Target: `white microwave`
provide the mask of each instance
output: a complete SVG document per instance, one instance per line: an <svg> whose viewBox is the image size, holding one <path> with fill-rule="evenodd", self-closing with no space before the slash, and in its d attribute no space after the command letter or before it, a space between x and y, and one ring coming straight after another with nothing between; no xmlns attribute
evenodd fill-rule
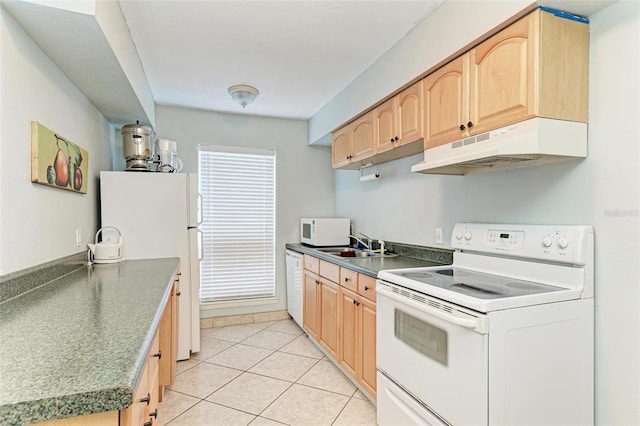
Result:
<svg viewBox="0 0 640 426"><path fill-rule="evenodd" d="M312 246L349 246L350 223L350 219L346 218L302 218L300 227L301 243Z"/></svg>

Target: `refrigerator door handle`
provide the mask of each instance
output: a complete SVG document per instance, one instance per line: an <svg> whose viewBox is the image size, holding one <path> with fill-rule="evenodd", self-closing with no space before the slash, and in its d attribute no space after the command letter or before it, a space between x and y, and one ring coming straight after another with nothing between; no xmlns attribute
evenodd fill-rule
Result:
<svg viewBox="0 0 640 426"><path fill-rule="evenodd" d="M203 242L203 232L199 229L197 230L198 236L198 260L201 261L203 260L204 253Z"/></svg>

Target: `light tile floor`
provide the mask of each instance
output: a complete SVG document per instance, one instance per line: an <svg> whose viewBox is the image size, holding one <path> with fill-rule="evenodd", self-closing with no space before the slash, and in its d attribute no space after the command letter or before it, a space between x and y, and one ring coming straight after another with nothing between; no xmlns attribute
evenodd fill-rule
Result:
<svg viewBox="0 0 640 426"><path fill-rule="evenodd" d="M283 320L202 330L201 351L187 361L178 362L176 382L165 393L156 424L173 426L238 425L376 425L376 409L339 370L317 348L292 320Z"/></svg>

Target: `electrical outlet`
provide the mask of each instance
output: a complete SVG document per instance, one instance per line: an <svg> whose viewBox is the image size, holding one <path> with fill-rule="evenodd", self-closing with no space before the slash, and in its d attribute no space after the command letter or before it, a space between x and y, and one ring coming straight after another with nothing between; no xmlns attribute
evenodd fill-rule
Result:
<svg viewBox="0 0 640 426"><path fill-rule="evenodd" d="M76 229L75 232L76 243L76 247L79 247L81 244L81 239L82 241L81 234L81 229Z"/></svg>
<svg viewBox="0 0 640 426"><path fill-rule="evenodd" d="M435 235L436 243L438 243L442 244L443 242L443 229L441 228L436 228L435 231Z"/></svg>

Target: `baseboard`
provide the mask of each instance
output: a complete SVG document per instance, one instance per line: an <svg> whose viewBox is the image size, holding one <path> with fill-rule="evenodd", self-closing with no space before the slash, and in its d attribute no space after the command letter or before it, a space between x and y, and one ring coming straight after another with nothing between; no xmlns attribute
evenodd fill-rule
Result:
<svg viewBox="0 0 640 426"><path fill-rule="evenodd" d="M291 318L289 314L286 310L278 310L280 311L275 311L255 313L235 315L219 316L214 316L200 319L200 328L203 329L216 328L233 325L257 323L268 321L275 321L289 319Z"/></svg>

